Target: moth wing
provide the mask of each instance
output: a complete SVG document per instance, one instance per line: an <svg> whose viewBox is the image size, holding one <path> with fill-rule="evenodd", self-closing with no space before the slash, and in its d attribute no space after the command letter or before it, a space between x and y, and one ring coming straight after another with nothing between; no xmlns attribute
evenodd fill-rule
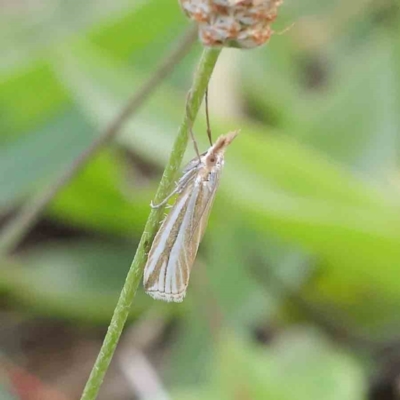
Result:
<svg viewBox="0 0 400 400"><path fill-rule="evenodd" d="M197 240L199 245L205 232L212 207L217 189L219 184L220 177L220 173L219 171L213 175L209 182L206 182L203 188L206 192L204 196L203 206L199 208L199 214L196 221L196 224L193 228L193 233L192 233L194 237L198 236Z"/></svg>
<svg viewBox="0 0 400 400"><path fill-rule="evenodd" d="M166 301L181 302L185 296L191 270L202 237L205 229L216 189L200 182L189 185L178 198L156 236L150 251L144 274L144 284L146 292L154 298Z"/></svg>
<svg viewBox="0 0 400 400"><path fill-rule="evenodd" d="M188 282L191 267L193 251L187 248L187 242L186 237L190 236L190 232L195 210L194 208L198 186L191 184L179 195L174 205L157 233L150 251L144 273L144 286L147 293L154 298L166 301L172 301L179 302L183 300Z"/></svg>

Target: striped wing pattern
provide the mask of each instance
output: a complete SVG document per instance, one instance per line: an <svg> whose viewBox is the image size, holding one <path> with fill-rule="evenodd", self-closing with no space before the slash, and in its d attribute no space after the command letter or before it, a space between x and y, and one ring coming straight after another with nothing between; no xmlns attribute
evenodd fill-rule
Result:
<svg viewBox="0 0 400 400"><path fill-rule="evenodd" d="M208 179L193 176L193 181L188 184L179 196L156 236L149 254L144 273L144 284L146 292L153 298L166 301L181 302L186 294L191 269L195 259L200 242L205 230L212 204L219 181L219 172L212 173Z"/></svg>

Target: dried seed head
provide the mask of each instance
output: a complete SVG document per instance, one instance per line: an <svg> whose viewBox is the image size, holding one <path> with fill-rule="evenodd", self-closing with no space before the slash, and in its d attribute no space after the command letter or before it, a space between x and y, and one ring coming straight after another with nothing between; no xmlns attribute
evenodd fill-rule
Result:
<svg viewBox="0 0 400 400"><path fill-rule="evenodd" d="M186 15L197 23L199 28L199 36L204 45L209 46L221 46L245 48L251 48L259 46L268 41L273 32L270 26L277 16L278 8L282 3L283 0L180 0L180 3Z"/></svg>

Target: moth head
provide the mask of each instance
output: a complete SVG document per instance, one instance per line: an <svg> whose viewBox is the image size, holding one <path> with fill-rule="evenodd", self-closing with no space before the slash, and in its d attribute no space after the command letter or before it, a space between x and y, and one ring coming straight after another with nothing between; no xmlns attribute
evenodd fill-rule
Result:
<svg viewBox="0 0 400 400"><path fill-rule="evenodd" d="M224 135L220 136L215 143L207 152L204 158L204 162L207 168L207 169L211 170L222 165L224 161L224 154L226 149L233 140L238 135L239 131L234 131Z"/></svg>
<svg viewBox="0 0 400 400"><path fill-rule="evenodd" d="M223 162L223 154L213 153L209 153L211 154L206 154L205 159L205 163L208 170L213 170L215 166L216 167L220 167Z"/></svg>

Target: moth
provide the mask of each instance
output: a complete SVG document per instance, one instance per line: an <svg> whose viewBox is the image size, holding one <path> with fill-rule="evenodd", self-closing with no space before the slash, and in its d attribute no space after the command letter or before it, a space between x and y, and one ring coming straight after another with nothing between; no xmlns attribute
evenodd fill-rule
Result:
<svg viewBox="0 0 400 400"><path fill-rule="evenodd" d="M213 202L219 183L221 174L224 164L224 157L225 151L237 135L238 130L219 137L213 145L204 153L198 156L188 163L174 191L155 208L165 204L172 196L177 195L175 202L166 218L163 222L153 242L144 271L144 287L146 292L155 299L170 302L180 302L184 299L188 285L190 273L195 259L200 242L204 234Z"/></svg>

